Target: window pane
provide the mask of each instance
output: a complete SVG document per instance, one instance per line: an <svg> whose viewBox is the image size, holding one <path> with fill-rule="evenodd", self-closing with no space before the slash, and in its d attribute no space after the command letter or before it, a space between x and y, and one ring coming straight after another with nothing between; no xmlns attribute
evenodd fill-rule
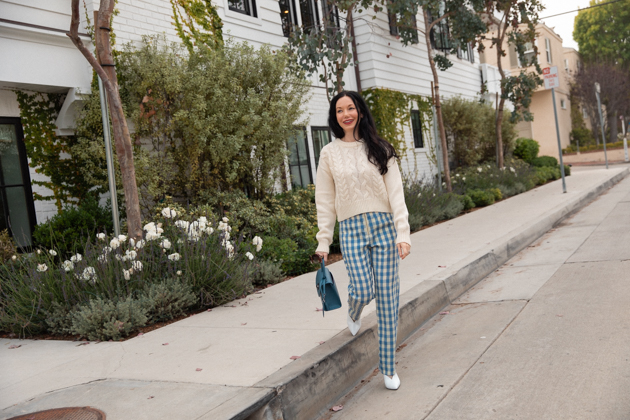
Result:
<svg viewBox="0 0 630 420"><path fill-rule="evenodd" d="M300 9L302 21L302 25L304 29L312 29L317 27L319 23L318 12L316 6L316 0L300 0Z"/></svg>
<svg viewBox="0 0 630 420"><path fill-rule="evenodd" d="M421 122L420 118L419 111L413 109L411 112L412 125L412 129L414 140L414 148L422 148L424 147L423 143Z"/></svg>
<svg viewBox="0 0 630 420"><path fill-rule="evenodd" d="M302 181L302 185L303 187L307 187L307 185L312 183L311 174L308 165L301 165L300 168L301 175Z"/></svg>
<svg viewBox="0 0 630 420"><path fill-rule="evenodd" d="M0 124L0 163L2 167L2 174L4 178L4 185L22 185L24 182L22 176L20 157L18 150L17 143L16 129L14 124Z"/></svg>
<svg viewBox="0 0 630 420"><path fill-rule="evenodd" d="M296 187L302 186L302 182L300 170L300 165L295 165L297 166L291 166L290 168L292 184L295 188Z"/></svg>
<svg viewBox="0 0 630 420"><path fill-rule="evenodd" d="M326 144L330 143L330 137L328 127L324 128L312 128L313 140L313 146L315 157L315 162L317 168L320 156L320 154L322 149Z"/></svg>
<svg viewBox="0 0 630 420"><path fill-rule="evenodd" d="M300 131L297 136L297 144L298 160L299 164L308 164L308 159L306 139L303 131Z"/></svg>
<svg viewBox="0 0 630 420"><path fill-rule="evenodd" d="M22 187L11 187L6 189L6 194L9 210L9 224L14 238L19 247L26 247L32 245L31 238L31 231L26 198L24 188Z"/></svg>
<svg viewBox="0 0 630 420"><path fill-rule="evenodd" d="M296 23L294 8L293 0L280 0L279 2L281 22L284 36L289 37L292 31L293 27Z"/></svg>

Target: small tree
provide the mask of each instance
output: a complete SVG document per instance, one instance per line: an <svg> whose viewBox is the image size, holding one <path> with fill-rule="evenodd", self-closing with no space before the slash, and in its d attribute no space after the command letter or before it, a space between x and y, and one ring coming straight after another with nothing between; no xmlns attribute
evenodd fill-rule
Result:
<svg viewBox="0 0 630 420"><path fill-rule="evenodd" d="M87 60L100 77L107 92L117 156L120 166L125 199L128 231L129 237L140 238L142 234L141 217L133 156L133 149L129 131L125 117L119 91L116 72L114 64L109 32L115 3L115 0L101 0L97 20L95 24L95 37L98 60L85 46L78 35L78 27L80 22L79 9L79 0L72 0L72 17L70 30L67 35Z"/></svg>
<svg viewBox="0 0 630 420"><path fill-rule="evenodd" d="M602 111L604 119L604 130L609 129L610 142L617 142L617 115L622 115L630 109L630 76L616 65L604 63L592 63L584 66L575 76L572 88L572 93L583 105L587 111L594 131L595 138L599 139L601 135L599 113L594 84L599 82L601 89L600 97L602 104Z"/></svg>
<svg viewBox="0 0 630 420"><path fill-rule="evenodd" d="M496 48L497 65L501 78L501 93L498 105L496 118L497 164L499 168L504 168L503 143L501 125L506 100L511 101L514 107L511 117L512 122L521 119L532 122L533 116L528 109L535 89L542 84L542 80L539 76L542 72L537 60L538 50L535 42L536 34L536 26L539 20L538 13L544 8L538 0L494 0L487 3L486 16L490 24L494 26L495 30L485 36L491 40L491 48ZM536 71L521 70L519 74L514 76L506 76L502 63L502 58L506 56L506 51L510 48L515 48L520 62L527 66L533 66ZM530 57L526 57L527 45L532 49L533 53ZM499 19L494 18L498 13Z"/></svg>

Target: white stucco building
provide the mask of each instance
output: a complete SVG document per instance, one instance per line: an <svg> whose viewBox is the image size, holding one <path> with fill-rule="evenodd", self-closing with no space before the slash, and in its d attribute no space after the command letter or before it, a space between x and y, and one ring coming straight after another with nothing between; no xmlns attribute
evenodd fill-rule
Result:
<svg viewBox="0 0 630 420"><path fill-rule="evenodd" d="M13 88L43 92L69 93L57 122L59 135L72 133L75 112L80 108L83 95L89 93L92 70L87 62L64 33L70 28L71 0L0 0L0 47L4 59L0 61L0 128L13 133L16 151L21 141L20 112ZM373 20L374 11L355 16L355 31L361 88L379 87L430 97L432 77L423 35L419 34L419 43L404 47L393 32L386 12L379 12ZM287 40L283 30L283 18L299 26L307 21L319 23L323 7L329 7L326 1L304 0L214 0L223 25L223 36L257 45L268 44L280 48ZM318 152L331 138L327 125L328 102L324 86L313 75L312 80L313 94L308 106L309 124L300 131L304 137L298 139L298 147L293 146L291 170L293 183L302 185L314 182ZM113 21L118 44L139 41L142 35L164 33L169 41L180 42L173 25L172 8L170 0L118 0L119 13ZM476 51L469 50L448 57L455 63L449 70L440 73L441 96L445 98L458 95L468 98L478 97L482 84L482 76L489 78L487 98L494 99L493 69L487 65L481 67ZM21 222L25 228L50 217L56 210L51 202L33 201L30 197L31 181L41 175L24 168L22 180L24 199L12 206L5 180L0 179L5 217L0 217L0 229L4 229L19 206L26 210ZM431 145L435 144L432 132L420 133L416 130L407 130L406 140L412 153L402 164L405 172L432 176L437 169L430 162ZM354 69L349 66L344 78L346 89L357 90L357 82ZM85 0L86 12L90 17L98 9L99 0ZM90 43L83 21L79 30L85 43ZM28 158L20 153L23 167ZM422 30L422 14L416 19ZM0 163L4 164L5 156L0 156ZM45 193L34 186L34 190Z"/></svg>

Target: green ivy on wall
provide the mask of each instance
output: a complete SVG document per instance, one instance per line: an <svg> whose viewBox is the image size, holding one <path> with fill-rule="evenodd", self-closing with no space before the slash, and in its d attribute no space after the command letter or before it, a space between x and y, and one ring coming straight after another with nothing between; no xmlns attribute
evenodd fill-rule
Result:
<svg viewBox="0 0 630 420"><path fill-rule="evenodd" d="M170 0L173 10L174 26L183 43L192 54L194 46L205 45L212 49L222 48L223 44L222 29L223 24L219 16L215 7L211 4L211 0Z"/></svg>
<svg viewBox="0 0 630 420"><path fill-rule="evenodd" d="M367 88L362 93L375 120L377 130L380 136L392 144L401 159L405 157L409 150L408 144L405 140L405 126L411 130L411 111L415 106L420 114L420 119L422 126L422 132L428 135L432 116L431 100L421 96L383 88ZM425 135L425 139L429 137Z"/></svg>
<svg viewBox="0 0 630 420"><path fill-rule="evenodd" d="M15 91L19 106L27 155L30 160L30 166L34 167L36 173L40 173L48 177L49 181L41 181L33 180L32 184L42 186L51 190L54 194L46 196L34 192L34 200L54 200L59 210L64 203L70 201L79 201L86 196L90 188L85 182L76 163L69 151L76 141L74 136L57 136L55 132L55 122L62 106L66 95L62 94Z"/></svg>

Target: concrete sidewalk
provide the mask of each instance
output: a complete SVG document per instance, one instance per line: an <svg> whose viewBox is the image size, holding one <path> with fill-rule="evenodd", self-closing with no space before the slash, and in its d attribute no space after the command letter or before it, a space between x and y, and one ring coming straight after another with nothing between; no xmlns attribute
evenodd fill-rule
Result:
<svg viewBox="0 0 630 420"><path fill-rule="evenodd" d="M315 309L321 306L315 291L313 274L307 274L208 312L202 313L127 341L82 345L76 342L17 340L0 340L0 419L50 408L89 405L104 411L109 419L205 419L258 418L311 419L325 410L377 364L376 320L373 303L365 309L362 330L355 338L346 330L346 310L330 312L324 317ZM578 169L567 180L568 193L563 195L558 181L422 231L412 235L412 255L401 263L401 304L399 337L402 341L434 314L544 233L568 214L578 209L628 174L629 168L624 165L608 169ZM348 279L342 262L330 265L345 303Z"/></svg>

